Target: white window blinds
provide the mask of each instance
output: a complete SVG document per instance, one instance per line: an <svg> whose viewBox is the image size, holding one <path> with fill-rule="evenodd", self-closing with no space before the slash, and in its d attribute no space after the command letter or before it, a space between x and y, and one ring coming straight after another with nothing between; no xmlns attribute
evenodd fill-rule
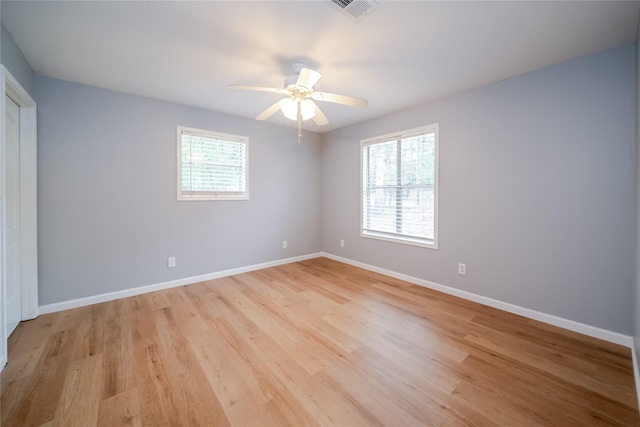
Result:
<svg viewBox="0 0 640 427"><path fill-rule="evenodd" d="M437 124L397 134L362 141L362 236L371 237L436 248L437 244Z"/></svg>
<svg viewBox="0 0 640 427"><path fill-rule="evenodd" d="M178 200L248 200L248 138L240 136L216 133L197 129L178 127Z"/></svg>

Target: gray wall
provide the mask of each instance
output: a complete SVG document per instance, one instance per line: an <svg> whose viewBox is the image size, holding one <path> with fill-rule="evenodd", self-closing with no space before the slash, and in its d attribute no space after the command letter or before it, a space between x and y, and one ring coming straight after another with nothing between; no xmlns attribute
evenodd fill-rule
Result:
<svg viewBox="0 0 640 427"><path fill-rule="evenodd" d="M235 268L316 252L320 250L321 212L321 145L319 135L307 132L301 145L296 143L296 130L255 121L40 76L36 76L36 96L38 104L39 269L40 277L39 299L42 305ZM176 202L176 125L244 135L250 137L250 201ZM177 268L167 269L167 256L177 256ZM282 249L282 240L288 240L288 249Z"/></svg>
<svg viewBox="0 0 640 427"><path fill-rule="evenodd" d="M21 51L10 34L5 27L4 24L0 24L0 62L8 69L11 74L29 94L33 97L34 91L34 72Z"/></svg>
<svg viewBox="0 0 640 427"><path fill-rule="evenodd" d="M538 311L628 335L632 333L632 294L634 270L634 195L635 45L627 45L526 74L455 96L323 135L323 251ZM440 198L439 251L362 238L359 234L359 144L361 139L434 123L440 123ZM457 276L457 262L467 263L467 276ZM345 248L339 248L339 239L345 239Z"/></svg>

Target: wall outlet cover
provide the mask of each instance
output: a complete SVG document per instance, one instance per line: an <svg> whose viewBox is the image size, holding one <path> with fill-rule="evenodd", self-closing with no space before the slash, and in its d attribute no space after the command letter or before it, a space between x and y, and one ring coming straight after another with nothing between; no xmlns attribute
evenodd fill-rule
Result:
<svg viewBox="0 0 640 427"><path fill-rule="evenodd" d="M459 263L458 266L458 274L462 275L466 275L466 264L462 263Z"/></svg>

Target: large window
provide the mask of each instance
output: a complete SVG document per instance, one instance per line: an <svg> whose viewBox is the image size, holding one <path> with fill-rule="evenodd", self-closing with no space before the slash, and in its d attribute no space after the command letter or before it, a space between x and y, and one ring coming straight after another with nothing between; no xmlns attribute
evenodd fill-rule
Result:
<svg viewBox="0 0 640 427"><path fill-rule="evenodd" d="M361 145L362 188L361 199L362 209L361 236L433 248L437 248L438 156L438 124L428 126L385 136L362 140Z"/></svg>
<svg viewBox="0 0 640 427"><path fill-rule="evenodd" d="M178 127L178 200L248 200L248 138L244 137L182 127Z"/></svg>

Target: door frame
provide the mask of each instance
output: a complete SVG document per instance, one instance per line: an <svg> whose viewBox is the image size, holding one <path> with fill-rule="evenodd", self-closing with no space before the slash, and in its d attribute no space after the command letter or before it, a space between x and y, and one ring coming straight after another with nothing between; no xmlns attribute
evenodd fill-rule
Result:
<svg viewBox="0 0 640 427"><path fill-rule="evenodd" d="M20 108L20 140L19 144L20 160L20 254L21 262L20 272L21 302L21 320L29 320L38 316L38 272L37 247L37 104L4 66L0 64L0 137L0 299L2 311L0 318L0 332L2 336L0 343L0 371L7 362L7 345L8 335L5 305L6 297L6 211L5 203L6 187L6 174L5 153L6 137L5 132L6 96L10 97Z"/></svg>

